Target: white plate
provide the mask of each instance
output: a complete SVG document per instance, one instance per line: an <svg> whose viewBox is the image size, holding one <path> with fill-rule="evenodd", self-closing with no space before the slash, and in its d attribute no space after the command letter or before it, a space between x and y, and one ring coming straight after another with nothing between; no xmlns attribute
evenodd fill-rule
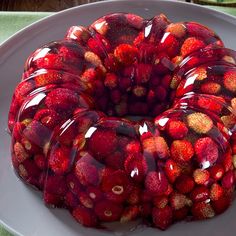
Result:
<svg viewBox="0 0 236 236"><path fill-rule="evenodd" d="M11 166L10 159L10 138L6 131L8 110L14 88L19 81L23 68L24 61L32 50L49 41L62 38L69 26L74 25L87 25L97 18L107 13L123 11L136 13L148 18L163 12L173 21L197 21L206 25L214 29L223 39L227 47L231 48L236 50L235 37L236 39L236 18L230 16L219 12L195 5L178 2L147 0L118 0L120 1L102 2L82 6L70 9L51 16L32 25L22 30L0 46L0 109L1 113L0 126L0 201L0 222L9 230L17 235L32 236L73 236L77 235L81 236L124 235L133 235L140 236L145 234L150 236L161 234L164 236L169 235L200 236L208 235L220 236L224 235L228 236L235 235L236 229L236 203L224 214L208 221L188 223L183 222L176 224L166 231L162 232L156 229L148 228L139 229L134 232L120 233L115 234L92 229L83 228L72 219L66 211L62 210L49 210L44 206L39 193L26 186L20 181L16 177Z"/></svg>

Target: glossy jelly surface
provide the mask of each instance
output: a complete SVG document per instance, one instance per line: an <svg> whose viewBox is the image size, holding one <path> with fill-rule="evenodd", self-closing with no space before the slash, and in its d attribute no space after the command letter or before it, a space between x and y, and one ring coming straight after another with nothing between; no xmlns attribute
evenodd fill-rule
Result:
<svg viewBox="0 0 236 236"><path fill-rule="evenodd" d="M76 220L84 226L99 227L106 222L119 221L123 223L142 218L144 223L164 230L175 222L187 219L197 220L210 218L225 211L230 205L233 199L236 176L236 137L235 133L236 87L236 53L229 49L223 48L223 42L211 29L194 22L171 23L162 13L149 21L131 13L116 13L102 17L87 27L79 26L71 26L63 40L50 43L38 49L27 59L22 79L14 93L9 114L9 126L12 136L12 162L16 172L22 180L43 192L43 200L47 206L67 208Z"/></svg>

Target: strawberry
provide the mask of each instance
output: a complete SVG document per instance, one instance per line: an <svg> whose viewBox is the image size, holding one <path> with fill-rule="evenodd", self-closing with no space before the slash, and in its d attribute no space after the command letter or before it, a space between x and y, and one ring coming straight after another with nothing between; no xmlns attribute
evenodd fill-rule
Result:
<svg viewBox="0 0 236 236"><path fill-rule="evenodd" d="M143 140L143 151L145 156L145 154L149 155L162 159L166 159L169 155L169 149L167 144L164 138L159 136L157 137L151 137Z"/></svg>
<svg viewBox="0 0 236 236"><path fill-rule="evenodd" d="M19 164L20 163L21 163L30 157L30 156L26 151L22 144L18 142L16 142L13 146L13 150L16 158Z"/></svg>
<svg viewBox="0 0 236 236"><path fill-rule="evenodd" d="M68 171L73 158L72 158L70 149L64 146L60 146L62 147L57 147L51 151L49 157L48 164L52 171L56 174L63 174Z"/></svg>
<svg viewBox="0 0 236 236"><path fill-rule="evenodd" d="M87 227L93 227L97 226L97 218L95 214L89 209L82 206L77 206L72 212L73 217L81 224Z"/></svg>
<svg viewBox="0 0 236 236"><path fill-rule="evenodd" d="M190 37L188 38L187 38L184 42L181 47L181 53L183 57L184 55L184 57L188 55L193 52L205 47L206 46L204 42L201 40L194 37Z"/></svg>
<svg viewBox="0 0 236 236"><path fill-rule="evenodd" d="M184 195L179 193L172 193L170 197L170 203L173 209L178 210L186 206L190 206L192 203L193 202Z"/></svg>
<svg viewBox="0 0 236 236"><path fill-rule="evenodd" d="M160 195L164 194L168 187L168 181L164 173L159 171L158 172L154 171L152 171L148 173L145 180L145 187L147 191L154 195Z"/></svg>
<svg viewBox="0 0 236 236"><path fill-rule="evenodd" d="M126 65L130 65L134 63L137 59L138 55L138 49L135 47L128 44L121 44L115 48L114 53L115 56L120 63Z"/></svg>
<svg viewBox="0 0 236 236"><path fill-rule="evenodd" d="M171 154L171 158L177 162L185 162L190 161L194 154L194 150L191 143L189 141L185 140L176 140L172 142L170 150Z"/></svg>
<svg viewBox="0 0 236 236"><path fill-rule="evenodd" d="M208 133L212 128L213 126L213 122L211 118L207 115L203 113L197 112L195 113L189 114L187 117L187 123L189 127L197 133L202 134Z"/></svg>
<svg viewBox="0 0 236 236"><path fill-rule="evenodd" d="M208 182L210 175L208 171L209 170L203 169L196 169L193 173L193 177L196 184L206 184Z"/></svg>
<svg viewBox="0 0 236 236"><path fill-rule="evenodd" d="M209 200L210 192L209 194L209 189L205 186L199 185L201 186L196 186L192 191L190 194L190 197L193 202L202 202L207 200L208 198Z"/></svg>
<svg viewBox="0 0 236 236"><path fill-rule="evenodd" d="M225 188L229 189L234 186L235 182L235 178L234 173L231 169L230 171L226 172L223 177L221 183L222 181L222 186Z"/></svg>
<svg viewBox="0 0 236 236"><path fill-rule="evenodd" d="M75 195L71 192L69 192L71 191L67 192L64 198L65 199L64 202L65 200L65 205L70 209L74 208L79 205L79 201Z"/></svg>
<svg viewBox="0 0 236 236"><path fill-rule="evenodd" d="M119 170L117 170L103 177L101 181L101 190L104 192L107 199L113 202L120 203L125 201L128 195L128 194L129 181L126 175L125 171Z"/></svg>
<svg viewBox="0 0 236 236"><path fill-rule="evenodd" d="M113 88L117 87L118 83L118 77L113 73L107 73L104 81L104 85L110 89L115 89Z"/></svg>
<svg viewBox="0 0 236 236"><path fill-rule="evenodd" d="M213 201L212 200L212 204L214 211L218 214L220 214L224 212L230 205L232 200L231 198L227 196L223 196L223 197L217 200Z"/></svg>
<svg viewBox="0 0 236 236"><path fill-rule="evenodd" d="M168 122L167 131L170 137L174 139L182 139L187 135L188 131L188 129L184 123L180 121L176 121L175 120Z"/></svg>
<svg viewBox="0 0 236 236"><path fill-rule="evenodd" d="M115 132L111 130L104 130L96 129L89 138L88 143L89 150L93 153L95 157L99 159L103 159L107 156L111 154L116 150L117 146L117 136Z"/></svg>
<svg viewBox="0 0 236 236"><path fill-rule="evenodd" d="M218 180L219 180L223 177L224 171L224 169L222 165L217 163L216 164L209 168L209 170L211 178L212 178L217 181Z"/></svg>
<svg viewBox="0 0 236 236"><path fill-rule="evenodd" d="M166 33L161 40L161 41L158 46L158 49L161 53L163 51L168 54L167 55L171 57L171 58L176 56L178 54L179 50L179 42L172 34L168 33Z"/></svg>
<svg viewBox="0 0 236 236"><path fill-rule="evenodd" d="M185 194L191 192L194 187L195 183L194 184L194 179L190 176L184 175L182 175L178 177L175 184L176 189L181 193Z"/></svg>
<svg viewBox="0 0 236 236"><path fill-rule="evenodd" d="M92 185L96 186L97 185L99 180L97 168L93 165L79 160L75 165L75 174L76 176L79 180L81 184L85 186L90 185Z"/></svg>
<svg viewBox="0 0 236 236"><path fill-rule="evenodd" d="M216 143L209 137L202 137L204 138L199 138L195 143L194 147L197 159L198 162L203 165L206 163L207 164L212 165L217 161L219 154L218 147Z"/></svg>
<svg viewBox="0 0 236 236"><path fill-rule="evenodd" d="M123 209L122 205L118 205L115 203L110 202L110 201L105 200L97 203L96 204L94 209L95 213L99 219L100 220L106 222L110 222L119 220L122 214L123 210Z"/></svg>
<svg viewBox="0 0 236 236"><path fill-rule="evenodd" d="M148 167L145 159L140 153L134 153L132 156L132 154L127 157L124 164L125 170L128 176L129 176L134 180L138 182L139 182L143 181L147 172Z"/></svg>
<svg viewBox="0 0 236 236"><path fill-rule="evenodd" d="M201 85L201 89L202 93L209 94L210 94L214 95L219 93L221 89L221 85L217 83L213 82L206 82L208 83L204 83Z"/></svg>
<svg viewBox="0 0 236 236"><path fill-rule="evenodd" d="M55 89L54 89L46 96L45 103L48 108L56 111L60 113L61 112L65 112L67 113L72 112L73 109L75 109L75 107L79 105L79 98L77 93L71 90L64 88L57 88Z"/></svg>
<svg viewBox="0 0 236 236"><path fill-rule="evenodd" d="M172 210L171 207L167 206L161 209L157 208L153 208L152 213L152 219L155 226L156 227L162 229L160 230L164 230L166 229L171 225L173 218Z"/></svg>
<svg viewBox="0 0 236 236"><path fill-rule="evenodd" d="M204 202L198 202L194 203L191 209L191 211L193 215L194 219L199 220L211 218L215 216L215 213L210 203Z"/></svg>
<svg viewBox="0 0 236 236"><path fill-rule="evenodd" d="M53 110L49 109L41 109L39 110L38 110L34 117L35 120L39 121L45 126L51 129L53 129L61 120L61 118L59 114Z"/></svg>
<svg viewBox="0 0 236 236"><path fill-rule="evenodd" d="M220 184L215 183L213 184L212 185L210 191L210 199L213 201L219 200L222 196L223 198L224 192L223 188L219 185Z"/></svg>
<svg viewBox="0 0 236 236"><path fill-rule="evenodd" d="M236 91L236 71L234 70L231 71L230 69L229 71L225 72L224 77L224 84L225 88L229 90L231 92L235 93Z"/></svg>
<svg viewBox="0 0 236 236"><path fill-rule="evenodd" d="M103 198L103 194L99 188L97 187L92 186L88 186L86 189L86 192L91 199L96 202L102 199Z"/></svg>
<svg viewBox="0 0 236 236"><path fill-rule="evenodd" d="M170 159L169 158L166 162L165 167L165 172L170 182L173 183L176 179L179 175L180 177L181 171L181 167L174 161Z"/></svg>
<svg viewBox="0 0 236 236"><path fill-rule="evenodd" d="M168 199L166 196L156 196L158 197L154 197L153 200L153 205L157 208L163 208L167 206L169 200Z"/></svg>
<svg viewBox="0 0 236 236"><path fill-rule="evenodd" d="M123 169L124 167L124 161L125 157L124 156L121 152L117 151L118 152L115 152L106 157L105 162L108 167L115 169Z"/></svg>
<svg viewBox="0 0 236 236"><path fill-rule="evenodd" d="M120 221L122 223L128 222L134 220L139 216L139 211L140 213L139 207L136 205L132 205L134 206L129 206L125 208L121 216Z"/></svg>
<svg viewBox="0 0 236 236"><path fill-rule="evenodd" d="M185 36L186 32L186 28L184 24L182 23L173 23L169 24L166 30L166 32L170 32L173 35L178 38L182 38L181 39Z"/></svg>

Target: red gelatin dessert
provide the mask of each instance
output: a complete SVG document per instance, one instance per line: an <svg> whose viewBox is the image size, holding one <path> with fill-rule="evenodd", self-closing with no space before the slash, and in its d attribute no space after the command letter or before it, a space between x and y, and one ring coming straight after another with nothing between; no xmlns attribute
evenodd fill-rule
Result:
<svg viewBox="0 0 236 236"><path fill-rule="evenodd" d="M224 48L223 42L211 29L194 22L171 23L163 13L149 20L133 14L116 13L102 17L87 27L79 26L71 27L63 40L50 43L38 49L27 59L22 79L15 90L9 113L9 127L12 137L12 162L16 172L23 181L43 192L43 200L47 206L66 208L78 222L87 227L99 227L106 222L119 221L123 223L141 218L150 225L164 230L173 223L188 218L195 220L207 219L223 212L230 206L233 198L236 176L236 53L229 49Z"/></svg>

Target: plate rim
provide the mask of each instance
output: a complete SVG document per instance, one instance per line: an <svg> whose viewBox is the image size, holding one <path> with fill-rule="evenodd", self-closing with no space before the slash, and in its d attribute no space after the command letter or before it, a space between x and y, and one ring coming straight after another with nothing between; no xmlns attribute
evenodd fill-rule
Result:
<svg viewBox="0 0 236 236"><path fill-rule="evenodd" d="M88 3L70 8L57 12L52 12L52 14L48 16L46 16L26 26L19 30L9 37L2 42L0 44L0 53L3 57L8 48L11 47L12 43L16 41L22 37L22 35L27 34L36 29L47 22L54 21L58 18L60 18L72 11L77 11L77 9L81 9L96 5L100 6L109 4L113 2L125 3L126 4L129 2L134 3L134 1L132 0L105 0L107 1L103 1ZM182 2L174 0L135 0L137 4L141 2L144 6L146 2L151 2L155 3L162 2L175 5L180 5L187 6L191 8L197 8L202 10L203 11L217 15L218 18L222 17L225 21L232 21L236 26L236 16L234 16L228 13L225 13L215 9L209 8L205 6L194 4L195 3ZM23 236L25 236L16 230L6 223L1 219L0 220L0 226L1 226L8 232L14 235Z"/></svg>

